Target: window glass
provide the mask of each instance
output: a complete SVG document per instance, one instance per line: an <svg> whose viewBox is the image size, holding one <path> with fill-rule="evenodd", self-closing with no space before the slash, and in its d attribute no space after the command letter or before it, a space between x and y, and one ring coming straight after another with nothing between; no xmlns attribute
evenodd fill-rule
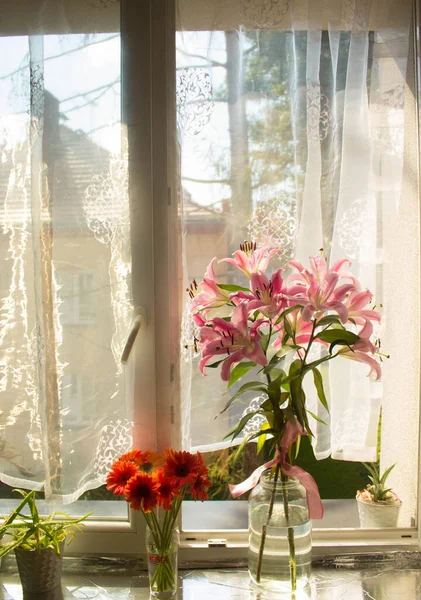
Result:
<svg viewBox="0 0 421 600"><path fill-rule="evenodd" d="M0 462L5 484L1 486L0 496L10 497L8 486L41 488L44 480L56 502L69 503L79 497L116 502L114 497L104 491L90 491L101 486L114 456L132 446L132 411L125 387L126 383L120 358L131 317L130 228L128 213L128 183L125 133L121 123L121 90L120 35L117 29L104 33L59 33L0 37L1 54L10 58L0 67L1 88L0 99L0 252L3 262L0 284L0 406ZM106 502L95 514L107 514ZM68 509L86 513L84 505ZM118 514L128 517L125 504Z"/></svg>
<svg viewBox="0 0 421 600"><path fill-rule="evenodd" d="M362 461L375 461L379 452L382 470L397 462L389 480L404 500L400 526L412 527L416 521L415 487L400 483L407 468L415 478L417 464L408 465L404 454L398 454L392 434L394 395L391 376L402 359L418 356L418 340L412 335L405 350L399 349L400 325L392 316L398 304L391 292L404 256L397 249L393 228L410 227L411 235L405 239L416 257L419 234L417 217L409 225L408 214L419 215L417 193L406 194L406 189L416 189L416 178L403 165L412 164L411 145L417 141L408 128L414 117L413 66L408 62L409 26L384 31L379 23L371 29L360 14L359 28L313 25L307 32L305 26L290 29L284 24L270 27L206 28L206 17L195 16L202 26L194 30L195 19L185 13L177 39L177 111L180 142L185 236L185 283L200 282L211 259L230 256L244 239L281 249L272 269L285 268L293 257L305 263L323 247L328 262L347 256L353 264L353 272L383 306L383 324L376 332L391 359L383 364L383 384L371 384L361 369L347 372L341 365L330 372L330 391L335 400L328 442L320 424L316 424L318 439L313 451L305 441L296 462L312 473L319 485L327 514L320 527L342 527L345 513L347 527L359 526L355 494L370 482ZM261 400L254 391L244 395L222 415L215 418L241 383L235 384L228 394L218 369L208 369L206 378L200 373L192 339L197 336L186 301L182 332L183 430L185 444L204 452L218 483L210 490L214 501L229 501L227 490L220 482L238 483L265 459L252 449L236 462L222 438L248 409ZM247 286L247 281L226 263L215 264L218 282ZM416 397L403 398L405 414L418 411L417 373L414 362L409 385ZM419 278L415 260L405 281L413 310L417 313L419 300L412 287ZM184 526L189 530L205 523L193 515L195 507L184 510ZM228 506L221 517L227 528L238 528ZM416 454L417 432L411 428L412 436L401 430ZM234 15L235 7L228 17L215 8L215 23ZM213 528L215 511L207 516L206 527ZM380 404L383 412L379 429Z"/></svg>

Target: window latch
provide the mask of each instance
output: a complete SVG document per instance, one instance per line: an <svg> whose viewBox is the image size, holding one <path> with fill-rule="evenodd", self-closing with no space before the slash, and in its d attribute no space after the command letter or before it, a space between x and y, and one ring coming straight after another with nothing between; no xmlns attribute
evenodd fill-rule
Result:
<svg viewBox="0 0 421 600"><path fill-rule="evenodd" d="M128 360L136 340L136 338L140 329L145 323L146 319L146 315L145 311L143 307L139 307L134 310L134 317L132 322L130 331L127 338L121 357L121 363L126 364Z"/></svg>
<svg viewBox="0 0 421 600"><path fill-rule="evenodd" d="M209 548L222 547L226 547L227 545L227 540L222 538L211 538L213 539L208 539L208 546Z"/></svg>

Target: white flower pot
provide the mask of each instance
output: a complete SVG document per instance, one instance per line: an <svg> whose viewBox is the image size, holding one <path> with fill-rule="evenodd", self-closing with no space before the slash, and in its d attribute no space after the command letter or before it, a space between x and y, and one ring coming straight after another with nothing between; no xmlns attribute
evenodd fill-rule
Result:
<svg viewBox="0 0 421 600"><path fill-rule="evenodd" d="M361 492L358 492L356 499L357 499L360 524L361 528L375 528L396 527L398 522L399 513L402 502L394 492L389 493L393 498L393 502L389 503L371 502L360 497Z"/></svg>

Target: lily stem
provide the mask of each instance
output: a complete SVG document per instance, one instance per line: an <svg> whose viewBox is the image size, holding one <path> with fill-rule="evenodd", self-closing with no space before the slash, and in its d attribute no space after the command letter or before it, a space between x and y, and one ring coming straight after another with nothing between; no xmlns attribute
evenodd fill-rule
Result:
<svg viewBox="0 0 421 600"><path fill-rule="evenodd" d="M274 479L274 484L271 493L269 508L266 524L262 526L261 536L260 541L259 547L257 567L256 576L256 582L260 583L263 560L263 556L267 532L267 528L269 525L273 512L276 490L277 482L279 477L280 471L280 465L276 464Z"/></svg>
<svg viewBox="0 0 421 600"><path fill-rule="evenodd" d="M292 593L296 591L296 567L295 546L294 529L290 526L289 521L289 516L288 493L287 489L285 485L289 477L281 473L281 478L283 493L283 497L284 511L287 530L289 553L290 573L291 589Z"/></svg>

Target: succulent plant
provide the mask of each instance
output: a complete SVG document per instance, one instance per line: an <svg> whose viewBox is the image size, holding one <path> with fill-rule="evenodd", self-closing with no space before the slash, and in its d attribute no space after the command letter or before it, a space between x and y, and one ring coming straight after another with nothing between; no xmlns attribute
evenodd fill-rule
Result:
<svg viewBox="0 0 421 600"><path fill-rule="evenodd" d="M386 481L391 471L395 467L396 463L384 471L382 475L380 473L380 466L378 462L373 464L362 463L369 473L369 479L371 483L365 489L369 498L373 502L390 503L395 502L395 498L392 492L391 488L385 488Z"/></svg>

